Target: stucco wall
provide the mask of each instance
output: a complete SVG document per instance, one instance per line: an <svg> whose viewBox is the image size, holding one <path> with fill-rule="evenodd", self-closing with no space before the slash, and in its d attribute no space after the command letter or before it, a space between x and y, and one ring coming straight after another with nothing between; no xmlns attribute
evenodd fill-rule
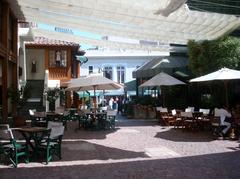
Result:
<svg viewBox="0 0 240 179"><path fill-rule="evenodd" d="M81 76L88 75L89 73L88 68L89 66L93 66L93 72L96 73L99 71L99 68L104 69L104 66L111 66L113 69L113 80L116 81L117 81L117 66L121 66L120 65L125 67L125 82L128 82L135 79L132 78L132 71L136 69L138 67L136 66L141 66L147 61L151 60L154 57L146 57L148 56L142 57L128 57L124 56L122 57L88 57L88 62L82 65L80 70L80 74Z"/></svg>
<svg viewBox="0 0 240 179"><path fill-rule="evenodd" d="M26 67L27 79L30 80L43 80L44 78L45 71L44 67L45 59L45 50L43 49L26 49ZM36 63L36 72L32 72L32 62L35 61Z"/></svg>

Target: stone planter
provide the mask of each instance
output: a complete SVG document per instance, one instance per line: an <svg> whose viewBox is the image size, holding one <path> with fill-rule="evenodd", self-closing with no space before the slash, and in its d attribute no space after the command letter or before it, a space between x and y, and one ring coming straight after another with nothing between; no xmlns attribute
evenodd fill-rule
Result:
<svg viewBox="0 0 240 179"><path fill-rule="evenodd" d="M49 102L49 111L55 111L55 102Z"/></svg>
<svg viewBox="0 0 240 179"><path fill-rule="evenodd" d="M156 119L156 112L154 107L150 107L152 108L148 108L148 113L147 118L150 119Z"/></svg>

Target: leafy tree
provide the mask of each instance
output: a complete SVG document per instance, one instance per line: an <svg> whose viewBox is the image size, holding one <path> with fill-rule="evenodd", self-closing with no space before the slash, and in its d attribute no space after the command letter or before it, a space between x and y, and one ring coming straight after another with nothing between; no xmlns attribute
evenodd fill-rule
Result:
<svg viewBox="0 0 240 179"><path fill-rule="evenodd" d="M189 66L193 73L197 76L203 75L217 70L223 67L226 67L234 69L240 69L240 40L239 38L231 37L223 37L216 40L210 41L197 42L192 40L188 42L189 64Z"/></svg>
<svg viewBox="0 0 240 179"><path fill-rule="evenodd" d="M223 37L216 40L210 41L201 41L203 42L190 41L188 42L189 52L188 50L189 56L189 66L192 72L197 76L204 75L218 70L224 67L240 70L240 39L232 37ZM223 83L218 81L218 82L205 83L195 84L190 85L190 93L194 94L193 102L196 104L212 106L216 106L223 103L225 100L225 96ZM229 87L229 96L233 96L233 91L232 93ZM207 99L203 96L208 94L212 94ZM230 102L234 103L233 99L230 98ZM196 98L197 95L201 96L201 98Z"/></svg>

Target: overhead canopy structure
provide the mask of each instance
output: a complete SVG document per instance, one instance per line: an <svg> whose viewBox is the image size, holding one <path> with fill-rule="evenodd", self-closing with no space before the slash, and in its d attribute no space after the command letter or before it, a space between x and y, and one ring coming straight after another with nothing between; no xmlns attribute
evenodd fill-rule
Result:
<svg viewBox="0 0 240 179"><path fill-rule="evenodd" d="M26 21L30 22L43 23L57 27L57 30L41 29L36 29L33 33L44 36L51 36L55 38L66 38L60 40L74 40L71 36L76 36L75 30L94 33L100 36L115 36L128 39L132 39L132 41L122 42L115 42L107 40L86 38L82 36L75 39L79 43L86 43L105 47L118 48L131 48L153 50L158 50L162 48L162 43L169 43L186 44L188 40L193 39L198 41L207 39L208 40L216 39L224 34L228 33L240 26L240 19L236 16L213 13L194 11L189 10L185 4L186 0L128 0L124 1L114 0L106 0L102 1L98 0L73 0L69 1L63 0L43 0L39 1L33 0L16 0L10 1L13 6L19 5L20 9L24 16Z"/></svg>

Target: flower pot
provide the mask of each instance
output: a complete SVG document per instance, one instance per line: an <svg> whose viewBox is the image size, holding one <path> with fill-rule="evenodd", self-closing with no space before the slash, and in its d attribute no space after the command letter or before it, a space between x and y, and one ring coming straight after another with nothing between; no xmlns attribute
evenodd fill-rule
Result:
<svg viewBox="0 0 240 179"><path fill-rule="evenodd" d="M55 102L50 102L49 105L49 111L55 111Z"/></svg>

